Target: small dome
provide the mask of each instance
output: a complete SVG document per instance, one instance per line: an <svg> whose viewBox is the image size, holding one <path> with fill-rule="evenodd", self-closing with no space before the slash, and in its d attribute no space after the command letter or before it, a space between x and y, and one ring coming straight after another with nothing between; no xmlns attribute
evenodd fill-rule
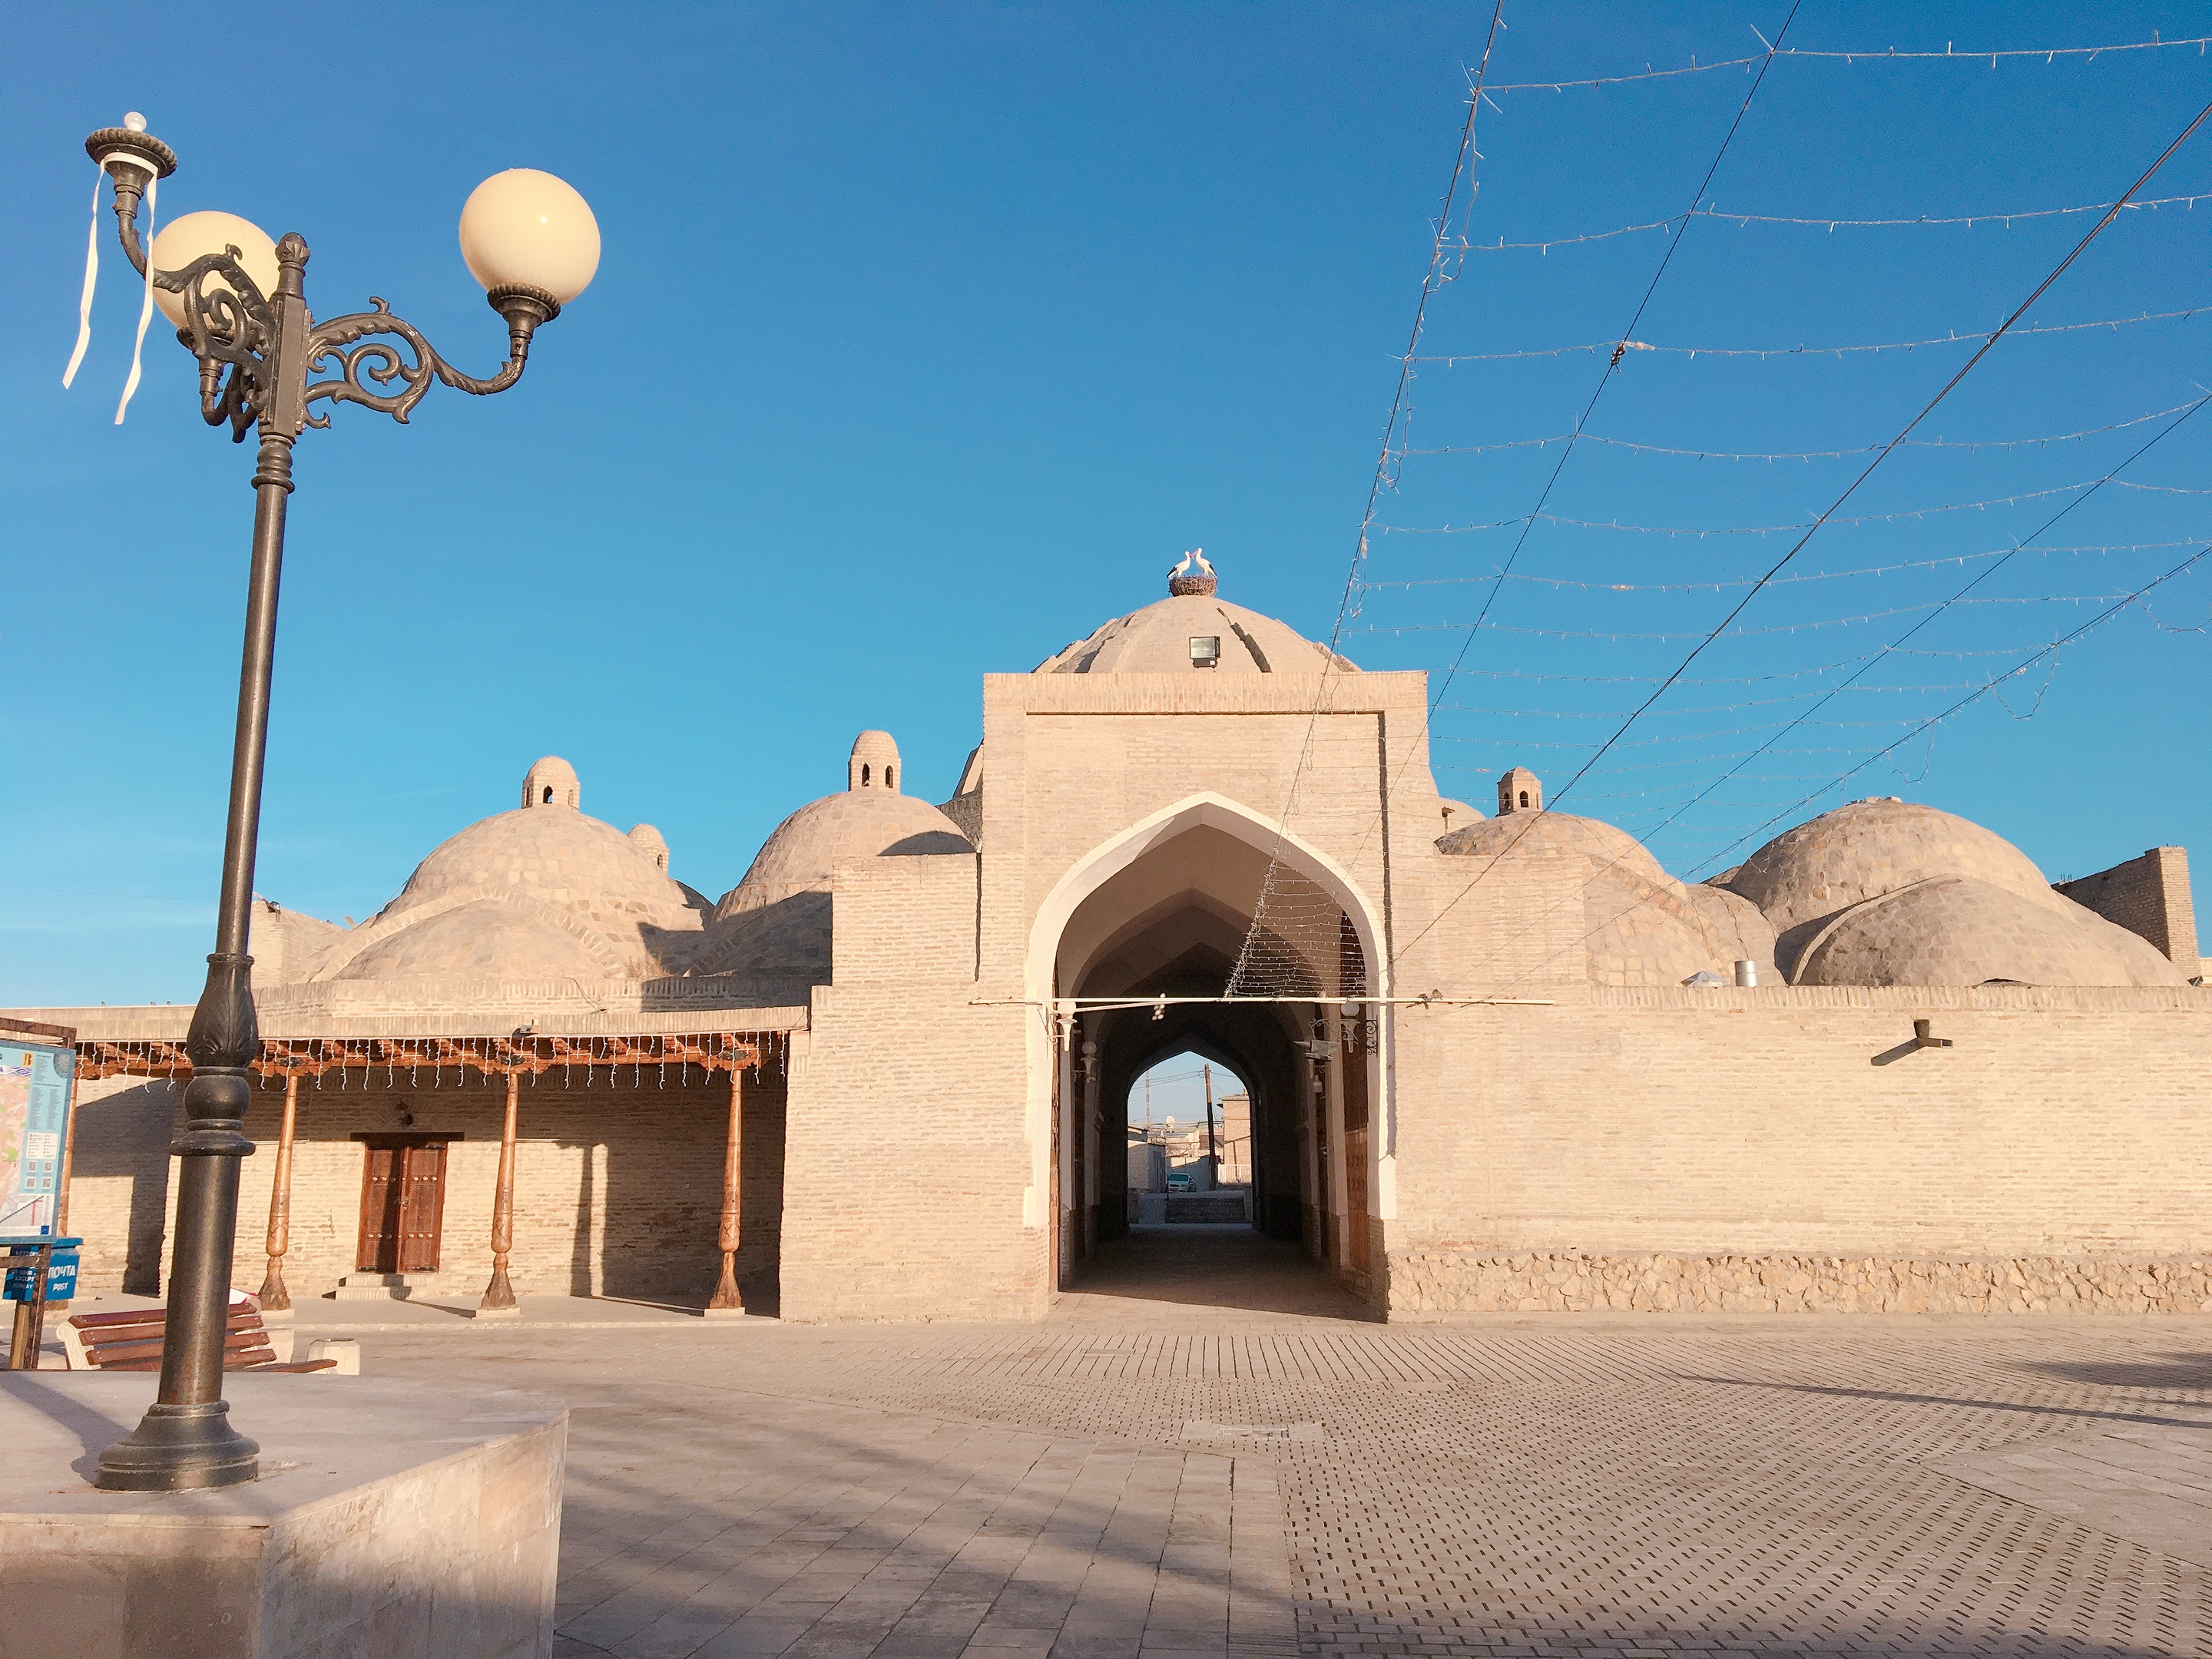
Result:
<svg viewBox="0 0 2212 1659"><path fill-rule="evenodd" d="M1510 814L1477 821L1437 840L1437 849L1451 856L1497 858L1510 851L1516 856L1559 854L1580 857L1602 871L1611 869L1654 883L1672 884L1672 879L1644 846L1626 832L1601 820L1546 810L1516 811Z"/></svg>
<svg viewBox="0 0 2212 1659"><path fill-rule="evenodd" d="M880 789L896 792L901 763L897 745L889 732L869 730L858 734L848 757L848 790Z"/></svg>
<svg viewBox="0 0 2212 1659"><path fill-rule="evenodd" d="M390 934L349 960L334 977L351 981L443 975L480 975L504 979L574 976L586 979L607 978L609 969L580 939L546 917L524 912L498 900L483 899L459 906Z"/></svg>
<svg viewBox="0 0 2212 1659"><path fill-rule="evenodd" d="M1036 673L1173 672L1211 672L1321 674L1331 662L1327 648L1298 635L1285 623L1218 599L1211 565L1197 574L1170 574L1170 597L1111 621L1038 665ZM1338 657L1334 670L1357 672L1355 665Z"/></svg>
<svg viewBox="0 0 2212 1659"><path fill-rule="evenodd" d="M1971 879L2017 895L2048 909L2061 902L2034 864L2008 842L1972 822L1934 808L1887 798L1858 801L1815 817L1770 841L1735 872L1727 884L1757 904L1778 933L1913 884L1946 876Z"/></svg>
<svg viewBox="0 0 2212 1659"><path fill-rule="evenodd" d="M1808 940L1799 957L1794 982L1804 985L1976 986L1995 980L2045 986L2179 985L2183 974L2145 940L2069 902L2062 909L1984 881L1960 876L1926 879L1847 908Z"/></svg>
<svg viewBox="0 0 2212 1659"><path fill-rule="evenodd" d="M566 761L557 757L543 757L529 769L523 784L521 805L525 807L551 805L580 811L580 787L577 773Z"/></svg>
<svg viewBox="0 0 2212 1659"><path fill-rule="evenodd" d="M665 872L668 867L670 854L666 842L656 827L648 823L633 825L628 836L629 842L649 858L659 870Z"/></svg>
<svg viewBox="0 0 2212 1659"><path fill-rule="evenodd" d="M769 836L740 884L723 897L714 912L717 921L804 890L826 889L834 866L880 855L973 853L973 846L940 810L915 797L871 787L824 797L795 811Z"/></svg>

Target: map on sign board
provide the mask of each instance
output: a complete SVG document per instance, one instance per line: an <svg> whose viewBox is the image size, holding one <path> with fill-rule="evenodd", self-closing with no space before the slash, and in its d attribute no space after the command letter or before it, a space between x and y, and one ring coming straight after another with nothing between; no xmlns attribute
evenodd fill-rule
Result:
<svg viewBox="0 0 2212 1659"><path fill-rule="evenodd" d="M74 1053L69 1048L34 1043L9 1042L0 1048L0 1234L33 1235L52 1231L66 1139Z"/></svg>

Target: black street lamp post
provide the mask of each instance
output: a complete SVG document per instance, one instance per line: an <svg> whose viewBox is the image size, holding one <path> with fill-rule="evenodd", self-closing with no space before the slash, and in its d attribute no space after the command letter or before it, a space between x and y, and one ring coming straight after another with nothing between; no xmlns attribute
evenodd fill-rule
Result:
<svg viewBox="0 0 2212 1659"><path fill-rule="evenodd" d="M588 282L598 257L598 232L580 197L550 175L519 170L489 179L472 197L462 219L463 252L509 326L509 357L495 375L479 380L458 372L379 299L371 310L318 323L305 303L306 241L289 233L269 251L226 242L195 248L192 220L215 221L214 233L258 236L249 224L210 214L179 220L155 242L160 248L182 230L183 260L153 272L150 283L199 363L200 410L209 425L230 425L236 442L257 427L256 510L216 946L185 1042L193 1073L183 1097L186 1126L170 1148L181 1167L158 1397L134 1433L103 1450L95 1484L106 1490L169 1491L230 1485L258 1476L258 1445L229 1425L222 1376L241 1159L254 1150L242 1131L258 1035L250 981L249 927L292 447L303 428L329 425L312 407L320 401L359 403L404 422L434 379L473 395L503 392L521 376L533 332ZM142 247L136 216L148 182L174 172L175 154L134 123L93 133L86 148L112 179L119 238L131 264L143 276L155 249ZM276 276L267 295L248 273L247 260L272 251Z"/></svg>

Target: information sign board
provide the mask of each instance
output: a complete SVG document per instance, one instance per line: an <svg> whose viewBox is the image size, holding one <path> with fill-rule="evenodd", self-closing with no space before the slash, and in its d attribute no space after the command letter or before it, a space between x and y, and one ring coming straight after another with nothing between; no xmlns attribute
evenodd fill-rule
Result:
<svg viewBox="0 0 2212 1659"><path fill-rule="evenodd" d="M46 1235L53 1231L70 1122L71 1084L76 1060L71 1048L9 1039L0 1042L0 1235Z"/></svg>

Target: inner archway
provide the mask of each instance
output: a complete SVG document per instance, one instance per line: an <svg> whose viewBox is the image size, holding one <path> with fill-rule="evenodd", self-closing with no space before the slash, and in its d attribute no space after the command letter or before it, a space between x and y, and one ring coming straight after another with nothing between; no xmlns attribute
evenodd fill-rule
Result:
<svg viewBox="0 0 2212 1659"><path fill-rule="evenodd" d="M1152 1064L1132 1084L1125 1104L1127 1149L1127 1221L1131 1226L1176 1224L1251 1224L1255 1218L1253 1199L1255 1164L1249 1088L1220 1054L1187 1050Z"/></svg>
<svg viewBox="0 0 2212 1659"><path fill-rule="evenodd" d="M1367 994L1368 911L1338 872L1270 857L1280 842L1269 825L1214 811L1186 810L1152 822L1088 860L1086 890L1055 892L1063 907L1050 951L1053 1044L1051 1170L1054 1283L1060 1289L1093 1289L1098 1273L1130 1261L1134 1244L1157 1265L1175 1255L1166 1234L1209 1231L1203 1223L1176 1226L1131 1186L1131 1146L1144 1144L1142 1116L1132 1123L1132 1096L1146 1073L1171 1062L1215 1067L1243 1085L1244 1117L1237 1182L1243 1212L1208 1236L1232 1234L1305 1284L1299 1310L1358 1315L1332 1283L1368 1295L1374 1161L1366 1103L1378 1098L1381 1071L1372 1007L1345 1000ZM1226 994L1265 887L1269 913L1325 918L1295 938L1261 930L1273 983L1267 995Z"/></svg>

